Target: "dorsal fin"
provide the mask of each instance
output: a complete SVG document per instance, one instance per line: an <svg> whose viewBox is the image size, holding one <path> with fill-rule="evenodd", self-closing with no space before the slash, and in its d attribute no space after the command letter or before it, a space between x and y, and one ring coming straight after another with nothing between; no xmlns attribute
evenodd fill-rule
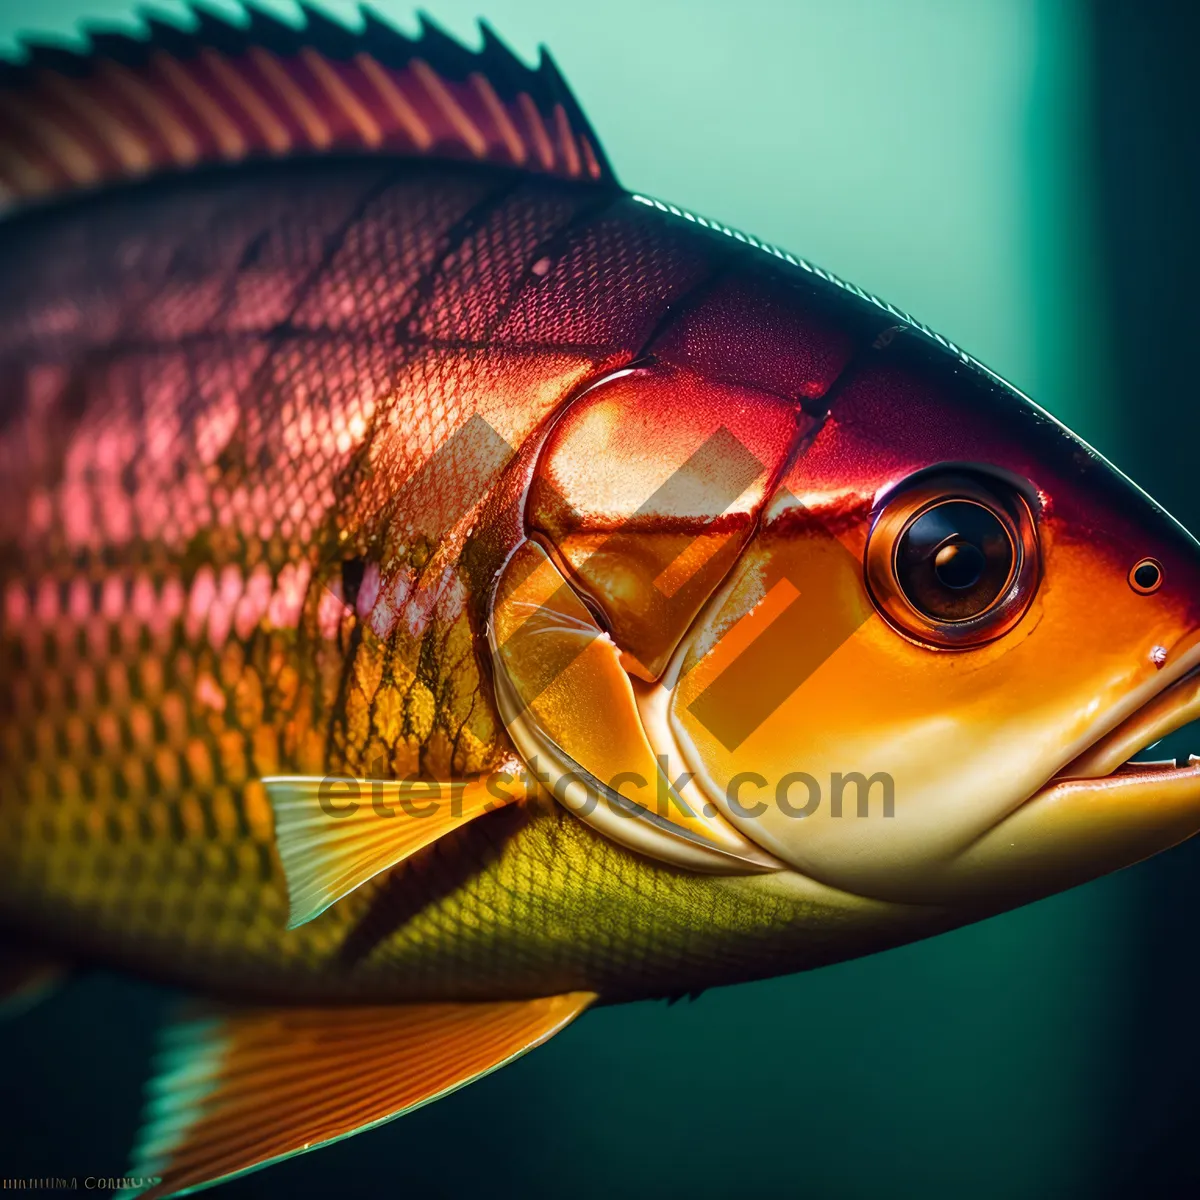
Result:
<svg viewBox="0 0 1200 1200"><path fill-rule="evenodd" d="M422 15L420 36L411 39L365 9L360 30L353 30L304 5L299 29L254 6L244 5L245 23L196 7L191 31L145 16L146 37L89 31L90 48L84 52L26 41L24 62L0 64L0 199L5 205L195 165L317 154L375 153L487 162L599 185L619 187L592 129L544 47L538 69L526 67L483 23L481 49L469 50Z"/></svg>

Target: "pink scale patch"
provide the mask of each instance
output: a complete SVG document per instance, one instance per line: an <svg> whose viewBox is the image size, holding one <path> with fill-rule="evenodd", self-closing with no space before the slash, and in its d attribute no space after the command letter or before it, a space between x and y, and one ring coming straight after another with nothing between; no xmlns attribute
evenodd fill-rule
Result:
<svg viewBox="0 0 1200 1200"><path fill-rule="evenodd" d="M209 642L216 649L220 649L226 642L233 624L234 613L242 592L242 577L238 568L231 564L222 569L218 588L209 609L207 627Z"/></svg>
<svg viewBox="0 0 1200 1200"><path fill-rule="evenodd" d="M236 429L240 413L240 406L236 392L224 392L207 406L197 418L195 431L196 453L205 466L213 463L228 444Z"/></svg>
<svg viewBox="0 0 1200 1200"><path fill-rule="evenodd" d="M134 580L130 596L129 609L139 624L150 626L155 618L158 607L153 587L148 577L140 573Z"/></svg>
<svg viewBox="0 0 1200 1200"><path fill-rule="evenodd" d="M185 592L180 581L173 578L168 580L164 583L159 600L159 610L168 621L175 621L184 611L186 600Z"/></svg>
<svg viewBox="0 0 1200 1200"><path fill-rule="evenodd" d="M381 571L378 563L372 561L367 563L365 567L356 602L356 611L359 618L366 619L375 607L381 589Z"/></svg>
<svg viewBox="0 0 1200 1200"><path fill-rule="evenodd" d="M34 536L43 536L51 530L53 523L53 504L49 493L43 489L39 489L32 494L27 512L27 520L29 533Z"/></svg>
<svg viewBox="0 0 1200 1200"><path fill-rule="evenodd" d="M345 605L341 597L328 588L322 592L318 605L317 614L317 621L318 631L321 637L327 640L332 640L337 638L346 609Z"/></svg>
<svg viewBox="0 0 1200 1200"><path fill-rule="evenodd" d="M4 610L5 614L5 624L10 628L16 628L24 625L30 617L30 607L26 588L22 584L11 582L6 586Z"/></svg>
<svg viewBox="0 0 1200 1200"><path fill-rule="evenodd" d="M368 620L371 628L382 639L386 639L394 629L399 613L405 605L413 586L415 576L410 568L402 568L396 579L386 587L380 587L378 598L370 613Z"/></svg>
<svg viewBox="0 0 1200 1200"><path fill-rule="evenodd" d="M106 542L111 545L125 545L132 539L134 531L134 515L133 506L128 495L115 483L110 481L100 485L97 505L103 528L103 535Z"/></svg>
<svg viewBox="0 0 1200 1200"><path fill-rule="evenodd" d="M66 539L69 547L73 550L89 548L93 541L97 540L97 532L93 519L91 498L87 486L77 481L70 481L63 484L61 495L62 520Z"/></svg>
<svg viewBox="0 0 1200 1200"><path fill-rule="evenodd" d="M247 640L267 612L271 601L272 583L269 571L264 564L258 564L247 581L245 590L237 604L234 619L234 631L239 640Z"/></svg>
<svg viewBox="0 0 1200 1200"><path fill-rule="evenodd" d="M210 610L217 594L216 579L211 567L205 566L200 568L194 580L188 600L187 612L185 620L185 630L190 641L198 639L205 626Z"/></svg>
<svg viewBox="0 0 1200 1200"><path fill-rule="evenodd" d="M226 706L226 697L211 674L205 673L197 679L195 693L197 701L200 705L218 712L223 712Z"/></svg>
<svg viewBox="0 0 1200 1200"><path fill-rule="evenodd" d="M76 578L71 584L68 597L67 614L75 623L82 624L88 621L92 614L91 595L90 586L86 580Z"/></svg>
<svg viewBox="0 0 1200 1200"><path fill-rule="evenodd" d="M294 628L298 626L311 571L308 563L286 565L281 572L268 609L267 618L270 624L277 628Z"/></svg>
<svg viewBox="0 0 1200 1200"><path fill-rule="evenodd" d="M51 626L57 621L59 609L57 584L50 580L43 580L38 588L34 609L37 621L44 626Z"/></svg>
<svg viewBox="0 0 1200 1200"><path fill-rule="evenodd" d="M105 618L111 621L117 621L125 611L124 588L123 580L111 576L104 581L101 597L100 611Z"/></svg>

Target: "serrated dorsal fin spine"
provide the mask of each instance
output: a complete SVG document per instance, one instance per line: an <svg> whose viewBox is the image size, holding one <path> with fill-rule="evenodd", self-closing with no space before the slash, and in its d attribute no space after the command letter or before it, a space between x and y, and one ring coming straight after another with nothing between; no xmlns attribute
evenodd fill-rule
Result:
<svg viewBox="0 0 1200 1200"><path fill-rule="evenodd" d="M618 187L592 129L545 50L537 69L528 67L485 25L478 51L463 45L422 14L418 37L408 37L370 10L362 9L362 29L355 31L302 4L303 25L296 28L264 10L246 4L244 23L196 6L190 30L147 16L144 38L111 32L90 33L87 51L26 43L24 62L0 64L0 196L8 205L198 165L328 153L380 153L486 162L603 186Z"/></svg>

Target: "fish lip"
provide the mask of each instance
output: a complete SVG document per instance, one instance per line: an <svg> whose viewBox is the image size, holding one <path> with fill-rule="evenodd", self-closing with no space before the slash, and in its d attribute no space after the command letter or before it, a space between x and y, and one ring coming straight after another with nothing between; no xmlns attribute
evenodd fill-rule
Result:
<svg viewBox="0 0 1200 1200"><path fill-rule="evenodd" d="M1195 662L1175 678L1166 680L1134 710L1100 735L1053 776L1035 795L1040 795L1067 782L1075 785L1098 784L1117 779L1127 782L1137 779L1149 780L1194 779L1200 772L1200 756L1190 755L1187 763L1180 765L1175 759L1134 763L1129 760L1173 731L1200 717L1200 662ZM1198 646L1187 658L1197 659Z"/></svg>
<svg viewBox="0 0 1200 1200"><path fill-rule="evenodd" d="M1200 779L1200 756L1191 755L1187 764L1181 766L1176 760L1166 760L1121 764L1107 774L1095 776L1060 774L1054 777L1030 799L1041 797L1058 790L1066 788L1077 790L1092 788L1099 790L1109 786L1141 782L1156 782L1165 786L1183 784Z"/></svg>
<svg viewBox="0 0 1200 1200"><path fill-rule="evenodd" d="M1200 716L1200 631L1193 630L1179 643L1170 668L1131 687L1107 709L1108 719L1063 749L1067 762L1035 791L946 863L944 876L932 873L919 897L929 902L952 896L982 900L985 910L997 911L1072 887L1154 855L1200 833L1200 757L1192 756L1182 767L1173 761L1131 763L1127 760L1173 729Z"/></svg>

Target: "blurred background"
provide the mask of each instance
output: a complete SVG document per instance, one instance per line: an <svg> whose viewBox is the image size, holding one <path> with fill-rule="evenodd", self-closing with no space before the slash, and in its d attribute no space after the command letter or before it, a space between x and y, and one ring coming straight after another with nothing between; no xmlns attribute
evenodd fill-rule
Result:
<svg viewBox="0 0 1200 1200"><path fill-rule="evenodd" d="M1200 5L1159 0L621 0L427 0L428 12L470 43L481 14L527 59L548 43L627 185L716 217L811 259L914 313L1040 401L1131 474L1191 528L1200 530L1200 497L1193 460L1200 425L1193 362L1200 256L1195 64ZM1191 845L1076 891L932 941L809 974L707 993L690 1004L647 1003L596 1012L517 1065L388 1127L222 1187L220 1196L361 1194L717 1197L753 1192L848 1200L867 1197L1158 1196L1200 1184L1196 922L1200 909L1200 845ZM125 1168L155 1027L169 996L99 975L81 980L0 1030L0 1176L114 1175ZM125 0L0 0L0 53L15 54L19 33L78 41L81 18L136 29ZM376 7L412 33L416 18L400 0L379 0ZM354 6L333 1L317 6L352 21ZM182 3L160 0L154 8L185 21ZM283 0L263 6L300 20Z"/></svg>

